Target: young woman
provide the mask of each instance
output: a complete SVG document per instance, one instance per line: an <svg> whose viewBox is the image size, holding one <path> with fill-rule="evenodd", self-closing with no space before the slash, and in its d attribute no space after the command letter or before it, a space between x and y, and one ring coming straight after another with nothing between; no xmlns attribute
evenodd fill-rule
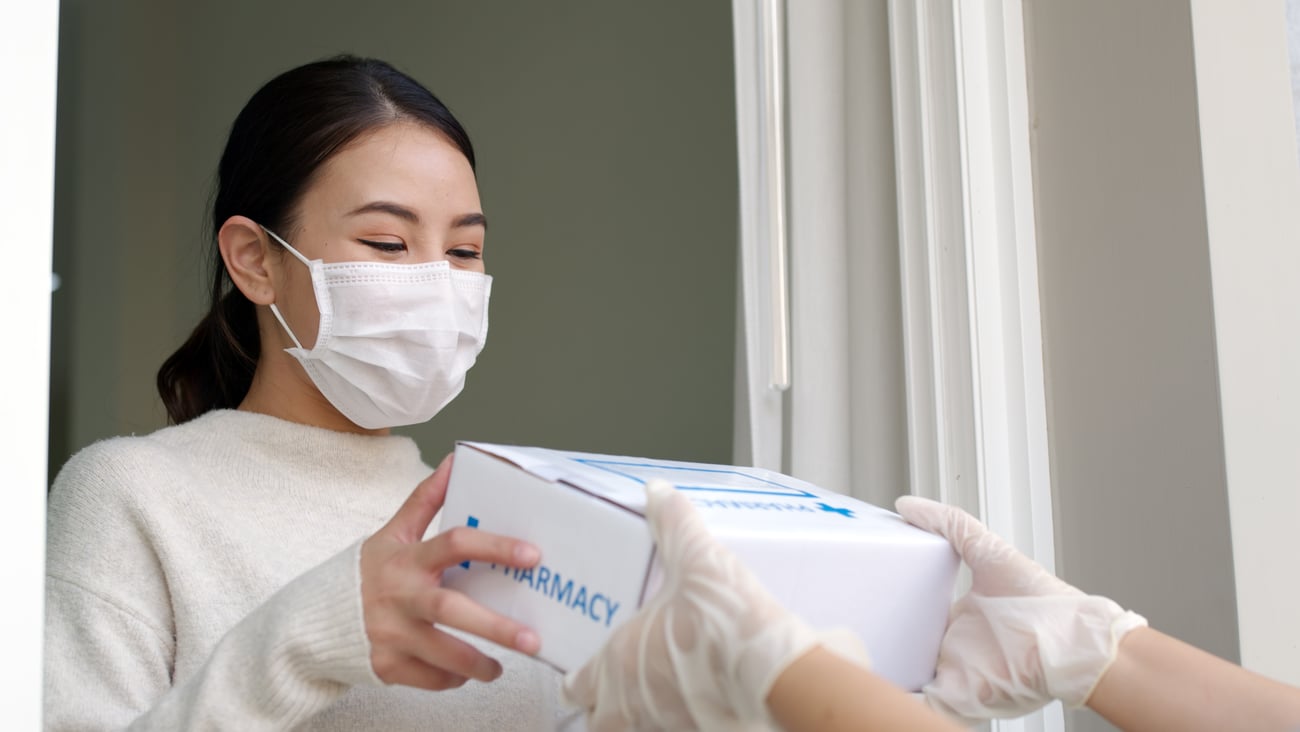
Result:
<svg viewBox="0 0 1300 732"><path fill-rule="evenodd" d="M57 477L49 498L45 699L47 729L421 729L536 729L554 726L559 676L525 657L540 646L535 632L439 585L442 569L470 559L529 567L539 559L535 546L464 527L422 541L446 490L448 460L432 472L410 439L387 434L390 427L427 421L458 393L486 337L490 278L483 273L486 224L477 190L472 146L460 124L429 90L382 61L341 57L292 69L262 86L237 116L221 159L212 214L214 276L210 312L158 374L158 387L173 425L149 435L100 441L72 457Z"/></svg>

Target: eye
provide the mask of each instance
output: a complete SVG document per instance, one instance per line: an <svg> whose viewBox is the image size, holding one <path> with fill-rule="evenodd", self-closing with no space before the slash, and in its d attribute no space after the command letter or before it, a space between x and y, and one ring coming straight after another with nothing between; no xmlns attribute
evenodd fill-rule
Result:
<svg viewBox="0 0 1300 732"><path fill-rule="evenodd" d="M402 242L378 241L362 239L358 239L358 241L377 250L387 253L396 253L406 251L406 245Z"/></svg>
<svg viewBox="0 0 1300 732"><path fill-rule="evenodd" d="M475 249L465 248L457 248L448 251L448 255L455 258L465 260L476 260L481 258L481 252Z"/></svg>

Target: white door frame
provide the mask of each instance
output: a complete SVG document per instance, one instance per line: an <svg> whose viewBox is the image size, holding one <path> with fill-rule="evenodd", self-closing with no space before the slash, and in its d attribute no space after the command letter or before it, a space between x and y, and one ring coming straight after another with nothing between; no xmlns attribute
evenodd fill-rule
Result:
<svg viewBox="0 0 1300 732"><path fill-rule="evenodd" d="M1055 563L1038 288L1021 0L888 0L889 14L911 492L965 507L1052 572ZM741 227L741 354L738 376L737 460L790 471L792 399L772 387L774 354L789 353L789 342L807 345L796 318L794 338L775 324L787 299L773 274L779 262L783 210L781 154L792 148L825 160L835 156L804 139L851 137L842 109L810 92L791 119L801 124L798 140L773 142L771 132L782 129L780 89L770 78L773 50L762 43L773 0L734 0ZM833 95L844 78L845 55L836 50L833 37L819 53L802 53L799 61L826 69L796 68L801 79L822 79ZM824 181L808 175L788 197L806 202L812 185L822 218L833 217L844 192L836 180ZM1063 730L1063 713L1058 703L1027 718L995 724L998 730ZM826 31L845 6L833 0L820 0L795 19ZM801 235L798 246L819 246L845 232L829 228ZM823 369L812 375L795 372L796 388L805 377L840 384L838 372ZM827 282L819 304L840 303L836 282ZM844 422L838 411L808 408L818 421ZM840 323L845 317L823 312L814 322ZM813 287L805 267L795 284ZM840 260L819 250L816 259Z"/></svg>
<svg viewBox="0 0 1300 732"><path fill-rule="evenodd" d="M8 344L3 365L3 402L9 427L0 446L0 463L5 469L5 505L0 514L0 541L6 561L0 564L0 584L6 591L3 619L5 659L0 666L0 708L5 710L5 728L38 731L41 726L45 499L47 480L49 342L53 222L53 195L58 25L58 1L0 3L0 27L6 28L6 43L0 46L0 67L16 71L7 77L7 98L15 105L13 114L6 114L0 130L0 218L7 223L6 265L0 269L0 327Z"/></svg>
<svg viewBox="0 0 1300 732"><path fill-rule="evenodd" d="M889 0L890 15L910 457L912 492L964 507L1049 570L1056 570L1043 371L1022 8L1020 0ZM998 731L1063 731L1063 709L1055 704L1025 718L993 724Z"/></svg>
<svg viewBox="0 0 1300 732"><path fill-rule="evenodd" d="M735 392L737 416L733 454L734 461L780 472L786 471L784 432L786 393L789 386L790 347L786 242L786 188L784 159L783 30L779 0L732 0L737 118L739 221L738 353Z"/></svg>
<svg viewBox="0 0 1300 732"><path fill-rule="evenodd" d="M1300 178L1287 62L1285 6L1281 3L1224 4L1208 0L1191 1L1196 92L1214 315L1214 329L1241 658L1244 667L1287 683L1300 684L1300 625L1300 589L1294 580L1295 528L1300 518L1300 461L1295 454L1300 434L1300 387L1295 371L1300 362L1300 335L1295 327L1300 305Z"/></svg>

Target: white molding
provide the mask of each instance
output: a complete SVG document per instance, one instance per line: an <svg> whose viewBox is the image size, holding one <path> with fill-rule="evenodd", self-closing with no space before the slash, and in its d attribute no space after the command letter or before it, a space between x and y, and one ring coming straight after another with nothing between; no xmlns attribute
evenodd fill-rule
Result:
<svg viewBox="0 0 1300 732"><path fill-rule="evenodd" d="M933 67L952 68L951 38L936 37L936 28L951 31L951 16L942 3L891 0L889 4L893 93L904 350L911 492L978 511L976 495L961 482L976 475L973 417L973 383L969 377L969 328L965 314L965 268L959 149L955 123L955 89L943 83L956 81L953 74L935 74Z"/></svg>
<svg viewBox="0 0 1300 732"><path fill-rule="evenodd" d="M770 244L769 217L765 216L769 175L764 148L764 108L766 90L763 83L763 57L761 23L762 0L732 0L737 129L740 250L738 348L737 382L734 462L785 472L783 437L785 392L770 388L770 351L774 336L768 284L771 280L770 260L763 256Z"/></svg>
<svg viewBox="0 0 1300 732"><path fill-rule="evenodd" d="M1028 555L1054 571L1055 563L1035 240L1023 26L1020 0L890 0L896 148L912 492L956 504L975 514ZM1021 719L993 723L998 731L1058 731L1064 728L1063 711L1058 703Z"/></svg>
<svg viewBox="0 0 1300 732"><path fill-rule="evenodd" d="M47 480L49 344L53 218L53 194L58 26L58 3L37 1L0 4L0 26L8 31L0 56L2 67L17 70L7 78L7 98L21 101L21 113L5 115L0 136L0 216L7 222L9 242L0 283L0 324L8 343L3 373L5 414L11 426L0 450L0 464L5 465L5 506L0 515L0 540L6 559L0 571L0 582L7 598L3 611L4 661L0 668L0 709L4 709L5 729L39 730L41 723L45 499Z"/></svg>
<svg viewBox="0 0 1300 732"><path fill-rule="evenodd" d="M961 78L964 206L967 216L967 247L977 403L981 495L985 522L1051 571L1055 569L1045 398L1043 375L1027 90L1020 0L960 1L957 41Z"/></svg>
<svg viewBox="0 0 1300 732"><path fill-rule="evenodd" d="M858 366L851 359L849 338L854 316L849 305L846 103L855 90L847 90L845 7L842 0L818 0L814 2L790 2L787 6L788 131L789 223L790 344L793 369L786 426L790 474L827 489L849 494L853 488L852 370ZM872 283L857 281L854 286L871 287Z"/></svg>

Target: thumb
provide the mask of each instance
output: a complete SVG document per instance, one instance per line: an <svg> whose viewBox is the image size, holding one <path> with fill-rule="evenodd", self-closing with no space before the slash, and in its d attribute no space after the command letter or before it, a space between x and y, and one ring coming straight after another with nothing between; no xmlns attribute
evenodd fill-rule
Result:
<svg viewBox="0 0 1300 732"><path fill-rule="evenodd" d="M418 485L381 531L392 534L398 539L408 542L416 542L420 541L432 520L443 505L453 462L453 454L448 454L433 473Z"/></svg>
<svg viewBox="0 0 1300 732"><path fill-rule="evenodd" d="M650 527L653 540L661 553L665 568L678 569L681 561L688 558L677 556L681 553L680 546L692 544L696 537L708 536L709 532L702 519L688 498L665 480L649 480L646 485L647 500L646 507L646 517Z"/></svg>
<svg viewBox="0 0 1300 732"><path fill-rule="evenodd" d="M896 500L896 510L911 524L944 537L972 571L973 584L972 589L983 594L1002 596L1013 595L1036 595L1077 594L1077 590L1057 578L992 531L972 515L959 508L916 496L903 496Z"/></svg>
<svg viewBox="0 0 1300 732"><path fill-rule="evenodd" d="M939 535L949 541L953 548L979 579L982 568L988 565L1001 563L1019 554L1012 546L987 529L985 525L969 513L957 507L915 496L904 496L896 499L895 508L910 523L922 529Z"/></svg>
<svg viewBox="0 0 1300 732"><path fill-rule="evenodd" d="M988 537L997 538L977 519L962 509L918 496L902 496L895 501L895 508L909 523L947 539L963 560L970 564L976 557L976 551Z"/></svg>

